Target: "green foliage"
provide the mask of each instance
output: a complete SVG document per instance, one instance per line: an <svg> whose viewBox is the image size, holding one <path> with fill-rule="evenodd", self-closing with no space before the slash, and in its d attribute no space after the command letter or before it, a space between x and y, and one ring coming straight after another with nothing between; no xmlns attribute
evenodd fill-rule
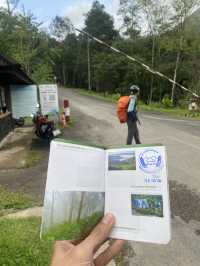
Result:
<svg viewBox="0 0 200 266"><path fill-rule="evenodd" d="M70 20L66 17L63 18L63 17L56 16L53 20L50 26L52 34L57 38L60 40L64 40L71 31L71 24Z"/></svg>
<svg viewBox="0 0 200 266"><path fill-rule="evenodd" d="M0 219L0 232L1 230L0 247L1 252L0 261L0 265L13 266L17 265L22 266L33 266L37 265L39 266L50 265L50 263L54 241L57 239L61 240L72 239L77 239L79 240L85 237L94 227L98 223L102 216L102 214L98 213L87 219L82 220L78 223L70 224L64 224L52 229L52 230L41 239L40 238L40 231L41 219L37 218L21 219Z"/></svg>
<svg viewBox="0 0 200 266"><path fill-rule="evenodd" d="M27 155L25 161L24 167L27 168L35 166L42 158L42 154L38 151L34 151L30 150Z"/></svg>
<svg viewBox="0 0 200 266"><path fill-rule="evenodd" d="M35 204L34 200L29 196L23 193L16 192L12 192L7 189L0 186L0 216L4 214L5 212L5 210L20 210L25 209L31 207L33 207Z"/></svg>
<svg viewBox="0 0 200 266"><path fill-rule="evenodd" d="M46 63L45 63L43 64L42 64L38 67L33 70L33 74L32 75L33 80L39 84L46 84L55 82L54 79L53 69L52 68L50 64Z"/></svg>
<svg viewBox="0 0 200 266"><path fill-rule="evenodd" d="M13 58L23 66L27 73L34 78L36 82L51 82L53 75L53 69L51 64L50 55L48 50L49 46L50 37L45 33L40 30L40 23L37 22L32 14L23 15L19 13L11 14L2 9L0 11L0 53L2 53Z"/></svg>
<svg viewBox="0 0 200 266"><path fill-rule="evenodd" d="M33 266L37 265L39 266L50 265L50 260L52 253L53 241L49 240L40 240L39 236L41 219L36 218L32 218L28 219L12 219L14 220L6 219L0 219L0 232L1 230L0 246L1 253L0 260L0 265L11 266L17 266L15 265L24 266Z"/></svg>
<svg viewBox="0 0 200 266"><path fill-rule="evenodd" d="M167 108L172 107L172 102L169 96L170 95L165 95L162 100L162 104L165 105L163 106Z"/></svg>
<svg viewBox="0 0 200 266"><path fill-rule="evenodd" d="M103 217L103 213L94 213L92 216L81 220L77 222L69 223L69 222L58 225L57 225L52 228L46 233L45 233L43 237L44 239L59 240L64 240L69 239L78 240L83 239L87 236Z"/></svg>
<svg viewBox="0 0 200 266"><path fill-rule="evenodd" d="M138 24L139 18L139 11L140 7L138 1L133 1L121 0L120 3L120 4L119 14L122 16L123 22L124 35L129 36L132 40L136 39L139 35L141 30L139 23Z"/></svg>
<svg viewBox="0 0 200 266"><path fill-rule="evenodd" d="M101 39L105 41L110 41L114 39L117 35L117 31L114 30L114 24L113 19L109 14L105 12L105 6L99 3L101 2L98 1L94 1L91 10L87 13L86 17L85 24L86 25L85 30L94 36Z"/></svg>
<svg viewBox="0 0 200 266"><path fill-rule="evenodd" d="M110 54L101 53L101 54L96 55L95 59L94 59L96 63L95 62L94 76L94 80L97 85L97 90L102 90L102 87L104 91L111 91L111 92L117 87L118 83L118 76L116 60L112 54L108 55Z"/></svg>

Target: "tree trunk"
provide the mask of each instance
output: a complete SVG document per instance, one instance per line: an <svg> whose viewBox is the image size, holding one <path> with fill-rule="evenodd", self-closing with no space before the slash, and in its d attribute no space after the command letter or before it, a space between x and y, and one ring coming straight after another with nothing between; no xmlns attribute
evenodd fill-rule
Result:
<svg viewBox="0 0 200 266"><path fill-rule="evenodd" d="M179 65L180 59L180 51L178 51L177 55L175 68L173 81L174 81L173 85L172 85L171 100L173 106L174 100L175 88L176 84L175 83L177 79L177 73Z"/></svg>
<svg viewBox="0 0 200 266"><path fill-rule="evenodd" d="M159 34L158 41L158 52L157 67L158 71L160 71L160 61L161 55L160 40L160 36ZM161 103L162 99L162 88L160 79L158 79L159 94L159 103Z"/></svg>
<svg viewBox="0 0 200 266"><path fill-rule="evenodd" d="M90 92L91 88L91 69L90 54L90 40L88 37L87 49L88 63L88 89Z"/></svg>
<svg viewBox="0 0 200 266"><path fill-rule="evenodd" d="M9 0L6 0L7 8L7 10L10 17L12 14Z"/></svg>
<svg viewBox="0 0 200 266"><path fill-rule="evenodd" d="M173 80L174 82L172 86L171 99L172 104L174 104L174 100L175 88L176 84L175 83L177 80L177 73L179 66L181 53L183 40L183 36L181 36L179 46L179 50L177 54L176 61L175 69L174 72L174 76Z"/></svg>
<svg viewBox="0 0 200 266"><path fill-rule="evenodd" d="M62 70L63 80L63 84L65 87L66 83L66 79L65 66L63 62L62 66Z"/></svg>
<svg viewBox="0 0 200 266"><path fill-rule="evenodd" d="M154 69L155 55L155 36L153 36L152 49L152 58L151 65L152 69ZM152 103L153 91L154 75L152 73L151 78L150 92L149 99L149 104L150 104Z"/></svg>
<svg viewBox="0 0 200 266"><path fill-rule="evenodd" d="M68 221L71 223L73 218L73 214L74 204L74 196L75 192L71 192L71 204L69 213L69 217Z"/></svg>
<svg viewBox="0 0 200 266"><path fill-rule="evenodd" d="M83 208L83 204L85 195L85 192L81 192L81 198L78 211L77 220L78 221L79 221L81 217L81 213Z"/></svg>

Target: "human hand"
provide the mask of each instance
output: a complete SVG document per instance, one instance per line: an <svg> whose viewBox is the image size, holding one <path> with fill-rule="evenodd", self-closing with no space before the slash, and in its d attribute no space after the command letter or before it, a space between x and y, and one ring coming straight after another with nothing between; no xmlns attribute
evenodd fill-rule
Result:
<svg viewBox="0 0 200 266"><path fill-rule="evenodd" d="M68 241L57 241L55 244L54 253L51 266L77 266L81 265L90 266L104 266L108 264L113 258L115 256L120 252L125 243L125 240L117 240L109 247L105 251L95 258L94 259L95 254L101 246L107 239L115 223L115 217L111 214L107 214L103 219L86 239L77 245L72 244L72 242Z"/></svg>

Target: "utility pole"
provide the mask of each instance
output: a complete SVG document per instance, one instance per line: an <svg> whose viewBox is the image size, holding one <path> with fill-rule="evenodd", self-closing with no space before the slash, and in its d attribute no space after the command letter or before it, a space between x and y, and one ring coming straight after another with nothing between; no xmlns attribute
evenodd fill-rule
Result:
<svg viewBox="0 0 200 266"><path fill-rule="evenodd" d="M88 59L88 89L90 92L91 88L91 71L90 56L90 38L88 37L87 49Z"/></svg>

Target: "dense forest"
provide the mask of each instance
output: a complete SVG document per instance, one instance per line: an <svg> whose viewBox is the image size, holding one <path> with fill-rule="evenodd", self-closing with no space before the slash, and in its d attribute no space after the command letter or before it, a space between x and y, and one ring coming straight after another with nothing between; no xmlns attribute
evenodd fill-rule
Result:
<svg viewBox="0 0 200 266"><path fill-rule="evenodd" d="M141 88L141 98L145 103L160 102L164 99L175 105L183 105L185 100L192 97L176 86L152 74L133 62L90 39L86 36L75 31L68 17L56 16L47 30L34 16L25 10L19 11L17 7L19 0L7 0L7 8L0 8L0 52L17 60L34 80L39 83L57 82L64 86L82 88L109 93L120 93L126 90L130 84L138 84ZM171 1L155 0L120 0L120 7L117 15L122 22L122 27L118 31L114 26L114 21L111 15L107 13L104 6L99 1L94 1L92 7L85 16L85 25L83 29L98 38L147 64L152 68L163 73L179 83L189 88L194 92L200 94L200 0L175 0Z"/></svg>

